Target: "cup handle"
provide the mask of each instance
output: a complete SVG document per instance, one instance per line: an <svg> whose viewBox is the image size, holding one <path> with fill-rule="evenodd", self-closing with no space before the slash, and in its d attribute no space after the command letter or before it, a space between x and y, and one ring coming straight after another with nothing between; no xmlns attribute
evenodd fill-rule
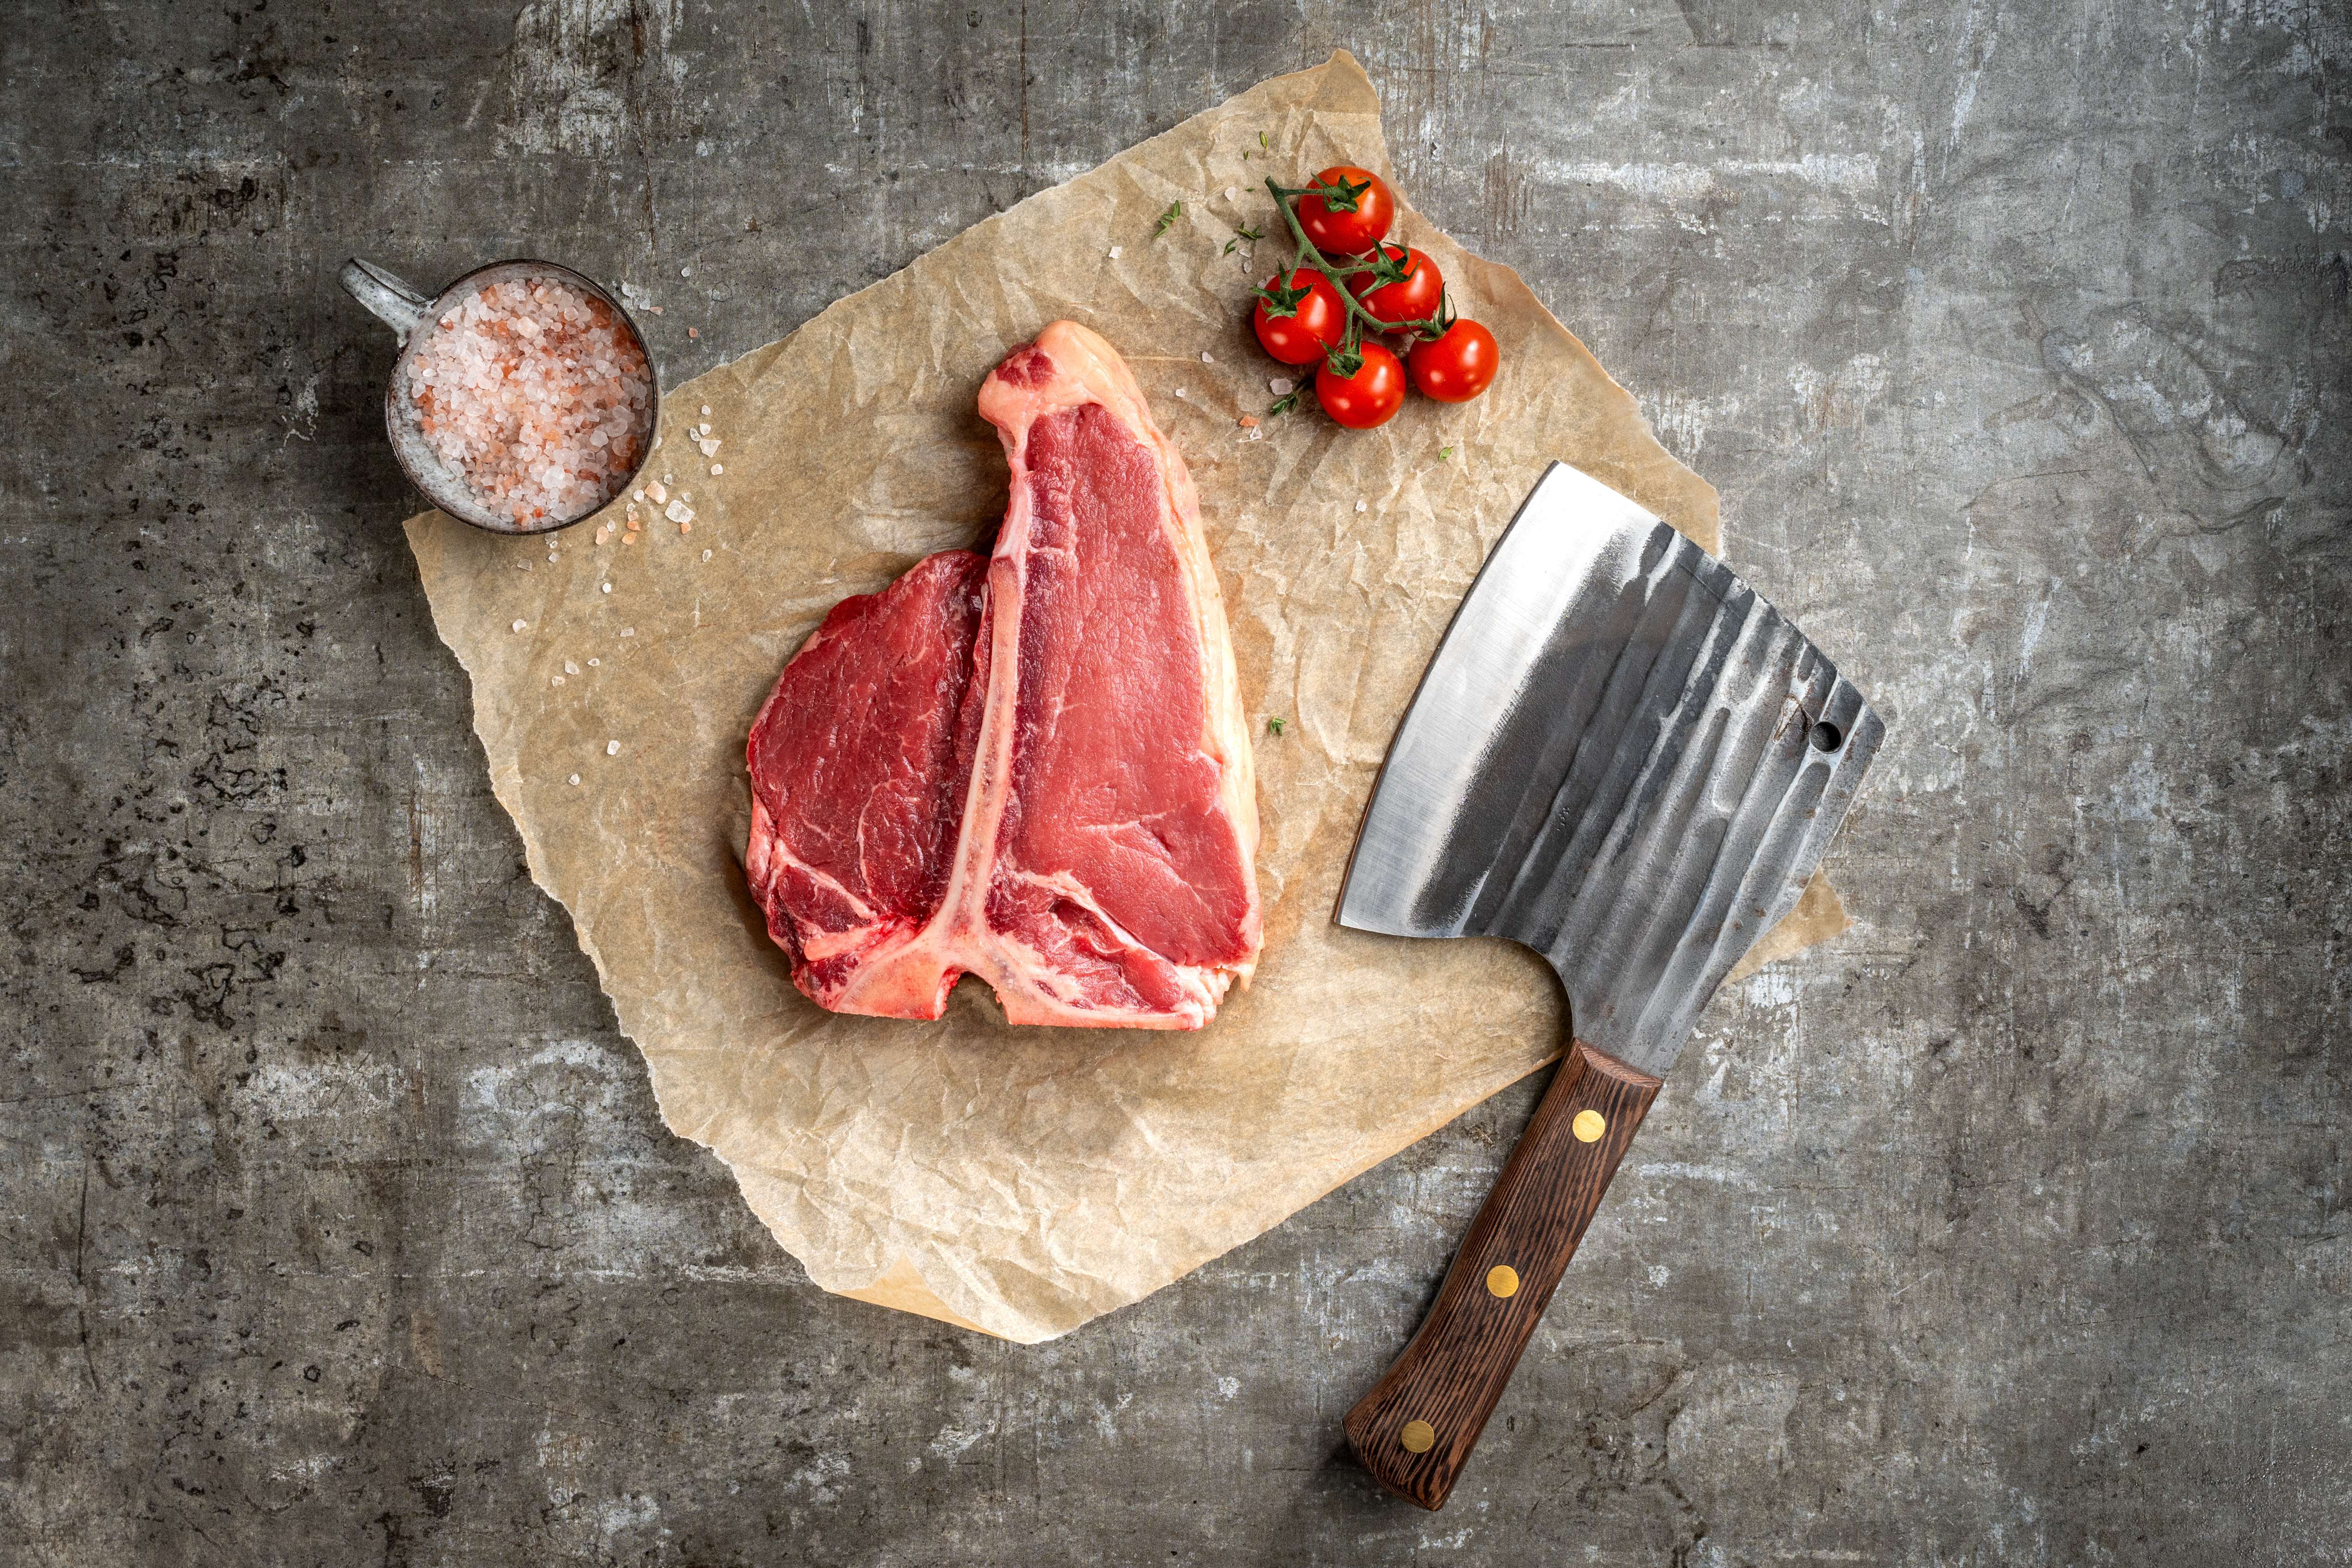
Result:
<svg viewBox="0 0 2352 1568"><path fill-rule="evenodd" d="M344 262L338 278L346 292L391 327L404 342L423 319L432 301L390 271L369 261L354 258Z"/></svg>

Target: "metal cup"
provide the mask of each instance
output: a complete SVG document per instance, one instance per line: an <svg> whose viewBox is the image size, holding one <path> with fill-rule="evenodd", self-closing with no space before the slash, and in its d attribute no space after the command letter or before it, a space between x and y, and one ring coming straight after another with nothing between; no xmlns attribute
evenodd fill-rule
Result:
<svg viewBox="0 0 2352 1568"><path fill-rule="evenodd" d="M341 268L339 279L347 292L391 327L403 342L385 391L385 423L394 455L405 476L432 504L449 515L485 531L511 535L548 533L583 521L628 489L650 461L659 413L660 387L656 375L639 436L642 455L637 468L617 479L602 500L577 514L517 526L510 514L496 511L473 489L462 473L445 464L425 437L414 399L401 395L414 355L444 314L483 288L518 279L561 281L607 304L653 368L642 331L616 299L593 281L568 268L541 260L514 258L471 270L430 300L385 268L355 258Z"/></svg>

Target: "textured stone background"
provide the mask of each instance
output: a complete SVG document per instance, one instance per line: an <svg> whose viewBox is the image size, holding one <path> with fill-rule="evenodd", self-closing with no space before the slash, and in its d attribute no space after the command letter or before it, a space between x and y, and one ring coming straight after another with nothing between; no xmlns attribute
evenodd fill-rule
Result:
<svg viewBox="0 0 2352 1568"><path fill-rule="evenodd" d="M2352 1558L2352 1226L2346 1215L2352 388L2352 44L2341 9L2294 0L1627 5L1149 3L323 5L15 5L2 28L0 857L6 1065L0 1097L0 1560L32 1564L514 1563L2315 1563ZM992 211L1334 45L1366 61L1414 200L1467 242L1521 268L1725 497L1732 558L1876 693L1894 736L1832 862L1861 928L1719 998L1675 1074L1454 1504L1433 1518L1383 1500L1337 1452L1339 1416L1399 1348L1531 1100L1514 1091L1177 1287L1059 1343L1025 1351L819 1294L752 1223L716 1161L667 1133L562 914L528 882L394 523L413 505L383 446L377 399L393 345L331 283L352 250L428 281L525 249L655 290L656 346L673 382L765 341Z"/></svg>

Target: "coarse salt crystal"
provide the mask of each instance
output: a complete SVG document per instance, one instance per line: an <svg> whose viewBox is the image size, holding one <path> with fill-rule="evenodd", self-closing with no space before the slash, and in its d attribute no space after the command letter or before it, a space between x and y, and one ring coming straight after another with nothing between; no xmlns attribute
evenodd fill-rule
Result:
<svg viewBox="0 0 2352 1568"><path fill-rule="evenodd" d="M613 584L609 581L600 584L600 588L601 592L609 595L612 591ZM592 664L596 661L591 660Z"/></svg>
<svg viewBox="0 0 2352 1568"><path fill-rule="evenodd" d="M1286 395L1295 390L1297 384L1293 380L1276 377L1270 380L1268 384L1271 393L1276 396Z"/></svg>
<svg viewBox="0 0 2352 1568"><path fill-rule="evenodd" d="M608 756L616 755L620 750L620 742L616 740L609 740L605 750Z"/></svg>
<svg viewBox="0 0 2352 1568"><path fill-rule="evenodd" d="M581 774L574 773L569 776L568 783L574 787L581 784Z"/></svg>
<svg viewBox="0 0 2352 1568"><path fill-rule="evenodd" d="M512 621L511 627L512 632L520 633L525 630L528 624L526 620L519 618Z"/></svg>
<svg viewBox="0 0 2352 1568"><path fill-rule="evenodd" d="M565 682L565 677L562 675L557 675L551 678L551 686L561 688Z"/></svg>
<svg viewBox="0 0 2352 1568"><path fill-rule="evenodd" d="M1122 253L1122 247L1114 245L1108 250L1108 258L1111 259L1118 259Z"/></svg>
<svg viewBox="0 0 2352 1568"><path fill-rule="evenodd" d="M619 635L622 638L631 638L636 635L635 626L624 628Z"/></svg>
<svg viewBox="0 0 2352 1568"><path fill-rule="evenodd" d="M700 424L698 428L698 434L702 437L709 437L712 426L707 421Z"/></svg>
<svg viewBox="0 0 2352 1568"><path fill-rule="evenodd" d="M696 442L698 447L706 458L715 457L720 446L720 440L707 436Z"/></svg>
<svg viewBox="0 0 2352 1568"><path fill-rule="evenodd" d="M680 278L690 278L692 275L692 268L689 266L680 268Z"/></svg>
<svg viewBox="0 0 2352 1568"><path fill-rule="evenodd" d="M682 500L674 500L665 510L664 515L672 521L681 523L690 522L695 515L691 509L686 505Z"/></svg>
<svg viewBox="0 0 2352 1568"><path fill-rule="evenodd" d="M575 675L579 673L579 668L576 662L567 659L564 664L564 672L568 675Z"/></svg>
<svg viewBox="0 0 2352 1568"><path fill-rule="evenodd" d="M702 416L707 416L712 413L712 409L709 405L700 405L699 411Z"/></svg>
<svg viewBox="0 0 2352 1568"><path fill-rule="evenodd" d="M688 333L690 339L698 339L699 333L697 328L689 327Z"/></svg>
<svg viewBox="0 0 2352 1568"><path fill-rule="evenodd" d="M711 476L716 477L724 473L723 464L713 463L710 467L709 471Z"/></svg>
<svg viewBox="0 0 2352 1568"><path fill-rule="evenodd" d="M1213 363L1213 355L1207 351L1202 351L1199 356L1202 363Z"/></svg>
<svg viewBox="0 0 2352 1568"><path fill-rule="evenodd" d="M1225 198L1230 202L1237 199L1240 194L1238 187L1229 185L1224 192Z"/></svg>
<svg viewBox="0 0 2352 1568"><path fill-rule="evenodd" d="M665 485L657 482L647 486L646 499L655 505L660 505L667 500L667 491Z"/></svg>
<svg viewBox="0 0 2352 1568"><path fill-rule="evenodd" d="M1360 499L1355 504L1355 512L1361 514L1368 510L1367 503Z"/></svg>
<svg viewBox="0 0 2352 1568"><path fill-rule="evenodd" d="M679 531L681 534L690 533L692 529L692 523L689 520L679 522Z"/></svg>
<svg viewBox="0 0 2352 1568"><path fill-rule="evenodd" d="M632 500L642 501L646 499L646 491L640 488L632 493Z"/></svg>
<svg viewBox="0 0 2352 1568"><path fill-rule="evenodd" d="M591 658L587 662L591 668L595 668L601 666L601 659L596 658Z"/></svg>
<svg viewBox="0 0 2352 1568"><path fill-rule="evenodd" d="M712 550L705 549L701 554L701 560L707 562L712 559L713 553Z"/></svg>

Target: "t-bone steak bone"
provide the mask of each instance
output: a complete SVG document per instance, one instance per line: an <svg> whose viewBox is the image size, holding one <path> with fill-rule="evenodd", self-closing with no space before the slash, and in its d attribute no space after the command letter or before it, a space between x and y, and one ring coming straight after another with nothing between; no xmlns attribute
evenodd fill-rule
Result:
<svg viewBox="0 0 2352 1568"><path fill-rule="evenodd" d="M979 411L998 428L1012 468L1011 501L991 557L956 550L926 558L880 593L844 600L784 668L751 731L748 757L755 795L746 875L803 992L833 1011L914 1019L939 1018L961 973L984 978L1013 1023L1197 1029L1255 964L1261 942L1253 763L1225 618L1189 475L1117 352L1087 327L1058 321L1007 355L981 388Z"/></svg>

